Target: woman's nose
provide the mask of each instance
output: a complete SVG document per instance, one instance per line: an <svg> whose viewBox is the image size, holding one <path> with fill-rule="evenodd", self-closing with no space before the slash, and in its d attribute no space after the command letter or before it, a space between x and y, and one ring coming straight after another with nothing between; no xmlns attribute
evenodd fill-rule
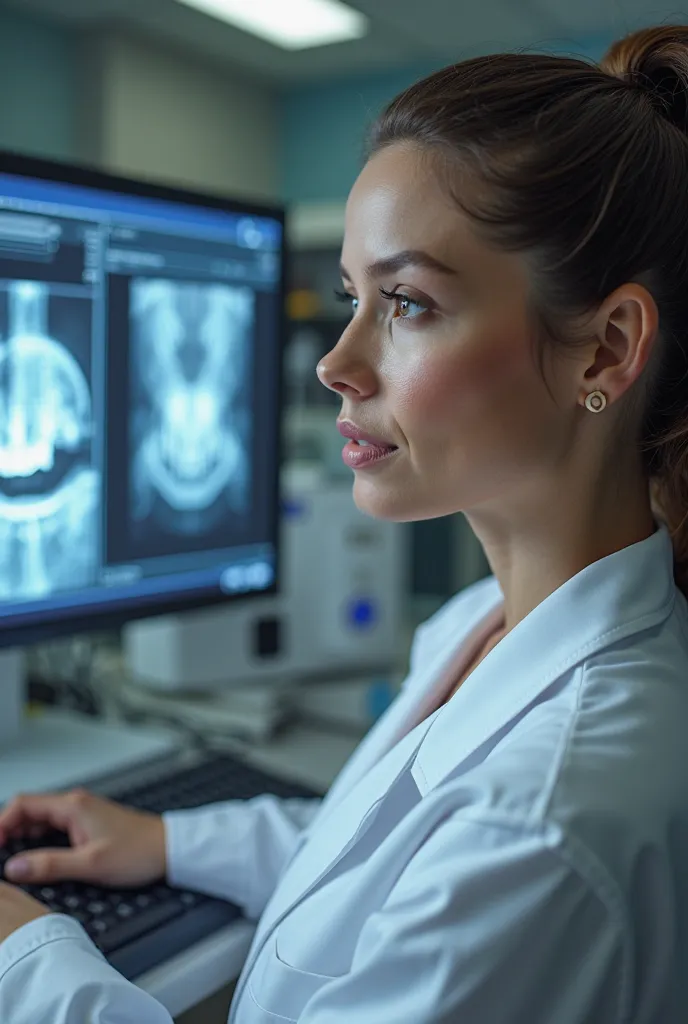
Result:
<svg viewBox="0 0 688 1024"><path fill-rule="evenodd" d="M349 353L343 352L339 343L317 364L316 373L321 383L330 390L350 397L367 398L374 394L377 389L377 380L373 369L369 364Z"/></svg>

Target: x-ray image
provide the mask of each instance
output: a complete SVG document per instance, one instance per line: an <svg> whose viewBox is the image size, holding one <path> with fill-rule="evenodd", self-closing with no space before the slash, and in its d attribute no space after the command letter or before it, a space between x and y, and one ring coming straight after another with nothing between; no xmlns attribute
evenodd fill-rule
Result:
<svg viewBox="0 0 688 1024"><path fill-rule="evenodd" d="M42 597L55 591L76 588L93 582L96 566L98 513L101 475L92 462L93 419L90 352L91 301L75 292L67 295L56 286L30 281L0 282L0 599Z"/></svg>
<svg viewBox="0 0 688 1024"><path fill-rule="evenodd" d="M248 512L250 492L250 422L247 401L250 341L254 324L254 295L250 288L157 279L136 279L131 282L130 310L131 326L130 380L132 394L130 440L130 513L132 534L139 542L154 536L159 545L162 533L170 539L170 550L178 551L180 539L185 538L191 547L213 546L214 533L226 524L227 514L244 515Z"/></svg>

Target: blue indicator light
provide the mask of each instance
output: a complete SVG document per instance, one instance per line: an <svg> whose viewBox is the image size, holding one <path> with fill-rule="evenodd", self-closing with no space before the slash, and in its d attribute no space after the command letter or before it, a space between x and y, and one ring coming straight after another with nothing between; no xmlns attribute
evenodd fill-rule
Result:
<svg viewBox="0 0 688 1024"><path fill-rule="evenodd" d="M348 609L348 618L349 624L359 629L364 629L369 628L374 625L377 619L377 611L374 602L366 598L357 598L349 602Z"/></svg>
<svg viewBox="0 0 688 1024"><path fill-rule="evenodd" d="M284 519L296 519L305 516L308 510L305 502L296 500L283 499L280 505L280 510L281 514Z"/></svg>

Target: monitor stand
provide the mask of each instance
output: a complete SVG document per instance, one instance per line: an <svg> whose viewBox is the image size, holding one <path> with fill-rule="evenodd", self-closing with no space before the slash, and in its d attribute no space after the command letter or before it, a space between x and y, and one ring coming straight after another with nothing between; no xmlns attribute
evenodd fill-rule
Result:
<svg viewBox="0 0 688 1024"><path fill-rule="evenodd" d="M171 731L108 723L63 710L53 709L27 714L25 710L25 657L22 649L0 650L0 804L17 793L62 789L86 783L100 776L129 769L159 757L171 754L179 747L179 737Z"/></svg>

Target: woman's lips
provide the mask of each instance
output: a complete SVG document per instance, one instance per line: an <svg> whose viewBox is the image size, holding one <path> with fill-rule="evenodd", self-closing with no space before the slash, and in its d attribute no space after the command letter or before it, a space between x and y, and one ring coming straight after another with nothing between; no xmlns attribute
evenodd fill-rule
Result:
<svg viewBox="0 0 688 1024"><path fill-rule="evenodd" d="M343 461L352 468L356 469L369 466L389 457L399 450L397 446L375 437L369 434L352 422L347 420L338 420L337 425L339 432L349 440L342 452Z"/></svg>
<svg viewBox="0 0 688 1024"><path fill-rule="evenodd" d="M342 454L343 461L350 467L354 469L364 468L396 454L398 448L392 445L376 444L354 440L349 440L343 449Z"/></svg>

